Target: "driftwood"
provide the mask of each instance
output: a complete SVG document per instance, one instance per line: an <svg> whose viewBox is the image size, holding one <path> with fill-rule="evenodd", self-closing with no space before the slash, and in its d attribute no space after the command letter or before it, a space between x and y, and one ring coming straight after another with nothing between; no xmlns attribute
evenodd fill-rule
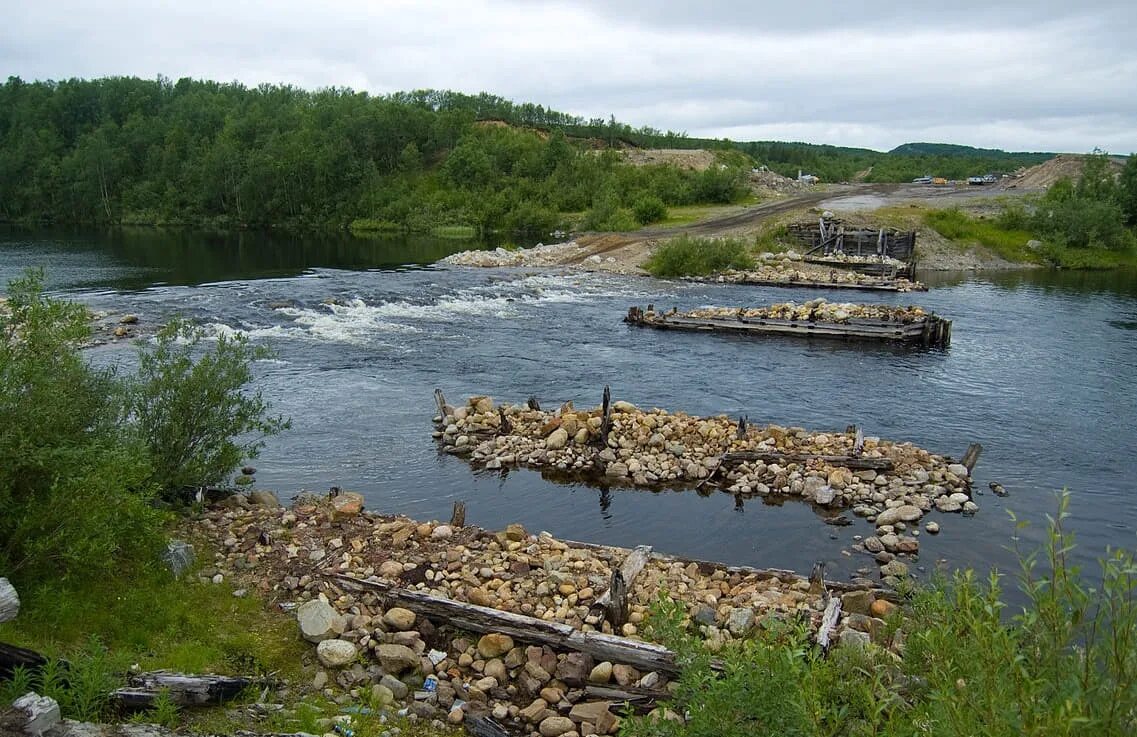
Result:
<svg viewBox="0 0 1137 737"><path fill-rule="evenodd" d="M839 596L831 595L828 600L822 618L816 637L816 641L820 647L827 651L830 646L830 638L834 629L837 625L841 612L841 600Z"/></svg>
<svg viewBox="0 0 1137 737"><path fill-rule="evenodd" d="M832 455L801 453L787 453L771 451L735 451L723 454L720 464L736 464L749 461L762 461L768 463L805 463L811 461L818 461L831 465L863 470L868 469L889 471L895 466L890 458L874 458L858 456Z"/></svg>
<svg viewBox="0 0 1137 737"><path fill-rule="evenodd" d="M36 672L48 662L48 658L36 651L0 642L0 680L6 680L10 678L16 668L21 668L30 673Z"/></svg>
<svg viewBox="0 0 1137 737"><path fill-rule="evenodd" d="M591 607L590 616L594 616L599 612L603 612L615 628L622 626L626 620L628 591L650 558L652 551L652 546L641 545L636 547L627 557L619 570L613 570L612 586L598 598Z"/></svg>
<svg viewBox="0 0 1137 737"><path fill-rule="evenodd" d="M164 690L175 704L186 706L223 703L237 696L253 682L252 678L209 675L190 675L164 671L156 671L130 676L129 681L130 686L113 691L110 698L129 710L149 708Z"/></svg>
<svg viewBox="0 0 1137 737"><path fill-rule="evenodd" d="M379 581L359 579L334 573L331 577L344 587L352 590L378 592L384 597L387 606L398 605L426 617L444 621L458 628L477 633L495 632L505 634L521 641L585 653L599 660L628 664L640 669L675 675L679 669L673 652L660 645L597 632L582 632L568 625L467 603L449 600L415 591L400 589Z"/></svg>
<svg viewBox="0 0 1137 737"><path fill-rule="evenodd" d="M611 701L618 707L618 711L623 711L623 704L631 704L638 710L649 710L658 701L670 701L675 697L665 689L653 689L629 686L624 688L604 685L588 684L585 688L585 695L587 699Z"/></svg>
<svg viewBox="0 0 1137 737"><path fill-rule="evenodd" d="M609 385L605 385L603 393L602 414L602 420L600 430L600 443L603 448L608 448L608 437L611 425L611 394Z"/></svg>
<svg viewBox="0 0 1137 737"><path fill-rule="evenodd" d="M440 389L435 389L434 394L439 416L442 419L439 421L444 421L446 416L453 413L453 408L447 404L443 393Z"/></svg>
<svg viewBox="0 0 1137 737"><path fill-rule="evenodd" d="M6 578L0 578L0 623L9 621L15 618L19 611L20 605L20 601L15 588Z"/></svg>

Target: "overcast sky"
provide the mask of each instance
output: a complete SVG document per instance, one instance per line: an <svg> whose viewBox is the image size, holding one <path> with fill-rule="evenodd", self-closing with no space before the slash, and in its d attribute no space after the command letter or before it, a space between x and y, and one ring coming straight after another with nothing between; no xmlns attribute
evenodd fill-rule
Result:
<svg viewBox="0 0 1137 737"><path fill-rule="evenodd" d="M1094 0L1000 3L995 0L788 2L658 2L506 0L240 0L118 1L0 0L0 75L34 80L117 75L288 83L308 88L344 86L376 93L429 87L492 93L589 117L615 117L631 124L739 140L798 140L887 150L907 141L938 141L1008 149L1083 152L1097 147L1115 153L1137 152L1137 1Z"/></svg>

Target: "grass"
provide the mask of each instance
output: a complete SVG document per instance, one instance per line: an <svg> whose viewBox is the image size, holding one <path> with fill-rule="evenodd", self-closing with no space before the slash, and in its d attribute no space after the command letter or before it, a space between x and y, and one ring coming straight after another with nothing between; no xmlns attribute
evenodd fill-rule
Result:
<svg viewBox="0 0 1137 737"><path fill-rule="evenodd" d="M1006 260L1017 263L1033 263L1072 269L1111 269L1125 267L1137 267L1137 253L1130 251L1116 251L1098 247L1074 248L1048 242L1026 229L1007 227L996 218L974 217L956 208L925 211L922 218L924 224L932 228L946 238L964 246L982 245ZM1027 248L1027 243L1032 240L1040 241L1042 245L1036 249Z"/></svg>
<svg viewBox="0 0 1137 737"><path fill-rule="evenodd" d="M364 218L360 218L352 221L349 225L349 230L355 233L400 233L404 229L399 224L392 222L378 219Z"/></svg>
<svg viewBox="0 0 1137 737"><path fill-rule="evenodd" d="M465 240L477 238L477 230L473 226L461 225L448 225L446 226L438 226L431 229L431 234L435 237L449 239L461 239Z"/></svg>
<svg viewBox="0 0 1137 737"><path fill-rule="evenodd" d="M753 267L754 263L748 242L738 239L709 239L683 235L661 245L643 266L651 275L662 278L670 278L686 276L705 276L730 269L744 269Z"/></svg>
<svg viewBox="0 0 1137 737"><path fill-rule="evenodd" d="M1070 498L1063 494L1044 550L1022 556L1018 584L1028 601L1019 612L1011 612L1002 595L1003 579L996 572L983 579L968 570L913 591L902 620L893 614L875 643L862 647L839 646L826 655L813 644L809 617L761 628L755 637L720 650L721 672L712 668L710 653L691 629L683 606L661 596L646 624L650 634L674 648L685 669L679 680L673 711L687 714L686 724L646 717L625 720L624 737L718 736L731 737L760 734L905 736L936 735L1120 737L1137 733L1137 564L1131 551L1110 551L1102 562L1102 585L1092 588L1067 559L1074 542L1062 527Z"/></svg>

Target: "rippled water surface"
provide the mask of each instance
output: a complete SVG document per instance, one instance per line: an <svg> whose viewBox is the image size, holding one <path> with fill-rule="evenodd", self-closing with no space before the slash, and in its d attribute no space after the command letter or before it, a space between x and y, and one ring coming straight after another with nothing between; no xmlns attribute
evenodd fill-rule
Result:
<svg viewBox="0 0 1137 737"><path fill-rule="evenodd" d="M570 398L579 406L596 406L606 383L618 400L701 414L747 414L751 420L834 430L855 422L867 432L958 457L973 440L986 448L976 471L977 491L994 479L1011 491L1006 499L983 493L976 517L932 514L944 531L923 537L920 563L1014 567L1012 512L1033 524L1021 535L1024 545L1034 545L1062 487L1073 492L1071 525L1080 535L1079 559L1088 564L1108 546L1133 548L1136 519L1132 462L1137 434L1137 279L1133 274L1025 273L941 278L927 294L869 295L873 301L920 304L955 320L952 346L945 351L920 351L891 346L657 332L627 327L620 320L631 304L687 308L810 299L812 292L528 270L480 270L427 265L465 244L312 238L143 233L109 235L0 233L0 278L6 280L30 265L45 266L51 288L102 310L137 313L147 325L184 312L218 333L238 330L277 349L278 359L258 365L264 394L293 421L293 430L271 441L258 462L258 483L287 495L336 485L365 493L373 509L446 520L454 500L466 500L468 521L493 528L515 521L568 538L626 545L646 543L679 555L802 570L823 559L844 575L870 562L848 548L872 526L829 527L806 503L743 503L724 493L630 491L553 482L532 471L474 472L460 459L439 454L430 436L436 386L453 401L481 392L509 402L535 395L548 407ZM107 346L93 351L94 360L131 362L129 348ZM815 294L850 302L866 295L836 290Z"/></svg>

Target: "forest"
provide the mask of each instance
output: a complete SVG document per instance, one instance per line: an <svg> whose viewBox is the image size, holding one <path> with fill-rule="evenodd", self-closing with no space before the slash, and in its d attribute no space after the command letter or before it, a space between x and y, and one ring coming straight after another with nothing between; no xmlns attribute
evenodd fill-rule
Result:
<svg viewBox="0 0 1137 737"><path fill-rule="evenodd" d="M576 214L575 224L594 230L623 230L663 218L669 205L734 202L744 195L746 170L759 164L792 177L800 168L828 180L904 181L928 172L950 177L1009 170L1035 162L1040 154L1011 154L975 149L973 156L927 148L901 154L811 144L700 139L599 118L589 120L529 103L517 104L494 95L425 90L377 96L338 87L309 91L290 86L121 77L28 82L12 76L0 88L0 221L25 223L135 224L235 227L345 227L420 232L457 225L478 233L544 234L566 223L566 214ZM665 165L632 167L617 152L628 147L707 148L715 151L719 164L699 173Z"/></svg>

